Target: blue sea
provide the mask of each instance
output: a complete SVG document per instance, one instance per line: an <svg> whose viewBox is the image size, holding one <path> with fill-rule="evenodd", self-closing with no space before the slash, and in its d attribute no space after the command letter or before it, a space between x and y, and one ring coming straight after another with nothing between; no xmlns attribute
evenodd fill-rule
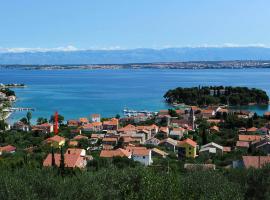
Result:
<svg viewBox="0 0 270 200"><path fill-rule="evenodd" d="M14 106L17 107L28 107L35 108L33 114L33 121L39 117L48 117L57 111L67 119L75 119L81 117L87 117L92 113L99 113L104 117L111 117L122 113L123 108L156 111L170 107L164 101L163 96L166 91L179 86L184 87L213 85L238 86L256 87L265 90L270 96L270 69L214 69L192 70L156 69L134 69L112 70L29 70L7 69L0 69L0 83L24 83L28 87L15 89L18 99ZM260 107L256 106L252 106L247 108L262 115L265 111L269 110L269 106ZM16 112L11 116L10 121L18 120L26 114L25 112Z"/></svg>

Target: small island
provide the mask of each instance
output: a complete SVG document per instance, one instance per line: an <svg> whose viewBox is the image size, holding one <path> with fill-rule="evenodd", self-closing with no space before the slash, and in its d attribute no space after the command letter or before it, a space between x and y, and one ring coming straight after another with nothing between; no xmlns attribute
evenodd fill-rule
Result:
<svg viewBox="0 0 270 200"><path fill-rule="evenodd" d="M199 86L199 87L184 88L180 87L170 90L165 93L164 97L167 103L172 104L177 104L196 105L200 106L219 105L223 104L226 105L231 106L260 104L261 105L269 103L269 98L265 91L260 89L244 87L236 87L226 86L228 87L220 86L207 86L203 87Z"/></svg>

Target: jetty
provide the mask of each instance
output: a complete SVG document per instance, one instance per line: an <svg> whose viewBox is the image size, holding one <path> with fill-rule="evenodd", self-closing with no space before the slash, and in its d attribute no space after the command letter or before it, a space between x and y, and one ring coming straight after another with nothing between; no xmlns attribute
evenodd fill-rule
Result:
<svg viewBox="0 0 270 200"><path fill-rule="evenodd" d="M7 112L23 111L35 111L35 109L33 108L27 108L20 107L16 108L7 108L2 111Z"/></svg>
<svg viewBox="0 0 270 200"><path fill-rule="evenodd" d="M157 115L157 112L155 112L144 110L140 111L128 109L124 109L123 112L124 116L128 116L129 117L133 116L137 116L141 114L143 114L149 116Z"/></svg>

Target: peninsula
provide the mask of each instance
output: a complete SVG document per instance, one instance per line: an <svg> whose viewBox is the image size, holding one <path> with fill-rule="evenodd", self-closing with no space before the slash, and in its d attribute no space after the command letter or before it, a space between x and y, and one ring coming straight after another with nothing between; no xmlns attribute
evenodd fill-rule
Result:
<svg viewBox="0 0 270 200"><path fill-rule="evenodd" d="M167 91L164 97L166 101L171 104L179 104L183 103L187 105L197 105L201 106L218 105L222 104L224 105L235 106L239 105L268 104L269 98L265 91L259 89L243 87L217 86L212 86L202 87L198 87L184 88L180 87Z"/></svg>

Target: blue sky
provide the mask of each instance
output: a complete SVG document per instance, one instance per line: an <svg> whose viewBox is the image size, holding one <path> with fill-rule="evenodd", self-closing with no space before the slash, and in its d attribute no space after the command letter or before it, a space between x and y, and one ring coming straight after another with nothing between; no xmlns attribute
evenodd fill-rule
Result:
<svg viewBox="0 0 270 200"><path fill-rule="evenodd" d="M63 47L83 49L96 48L96 49L107 48L140 48L144 47L153 48L176 47L182 46L227 45L261 45L270 46L270 11L270 0L149 0L0 0L0 48L54 48Z"/></svg>

